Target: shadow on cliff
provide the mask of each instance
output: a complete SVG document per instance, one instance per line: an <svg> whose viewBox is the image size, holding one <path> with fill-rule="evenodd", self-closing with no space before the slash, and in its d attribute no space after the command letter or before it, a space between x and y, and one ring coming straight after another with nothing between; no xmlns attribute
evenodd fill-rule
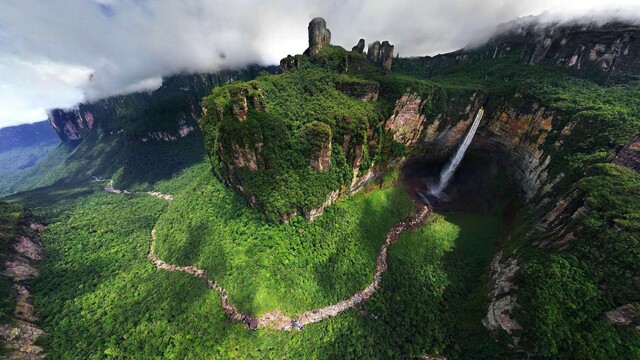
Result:
<svg viewBox="0 0 640 360"><path fill-rule="evenodd" d="M360 214L358 214L358 226L354 227L359 234L344 233L344 243L339 245L335 253L323 263L317 265L315 275L316 282L323 291L326 301L331 303L344 300L368 286L373 280L376 267L376 261L382 245L385 241L387 234L396 220L408 217L407 207L411 206L411 202L403 193L401 197L399 192L404 192L404 188L397 188L386 194L386 205L375 204L376 199L369 197L363 200L365 202ZM343 254L355 254L360 258L356 261ZM363 239L355 242L354 239Z"/></svg>
<svg viewBox="0 0 640 360"><path fill-rule="evenodd" d="M206 154L203 137L200 131L195 131L184 138L180 138L175 141L162 141L154 140L146 142L127 138L118 134L109 135L94 133L76 147L67 149L65 153L54 159L46 159L37 165L21 181L21 185L17 189L28 189L51 185L56 186L78 185L90 180L93 175L103 179L113 179L115 188L134 190L151 190L154 184L159 181L169 179L189 167L205 160ZM60 147L69 147L63 143Z"/></svg>
<svg viewBox="0 0 640 360"><path fill-rule="evenodd" d="M102 168L108 168L115 165L114 180L117 186L121 188L135 188L141 186L145 188L151 188L155 182L169 179L189 167L203 161L206 155L202 134L198 131L178 140L169 142L159 141L150 141L146 143L138 142L125 144L121 149L117 149L113 157L101 157Z"/></svg>

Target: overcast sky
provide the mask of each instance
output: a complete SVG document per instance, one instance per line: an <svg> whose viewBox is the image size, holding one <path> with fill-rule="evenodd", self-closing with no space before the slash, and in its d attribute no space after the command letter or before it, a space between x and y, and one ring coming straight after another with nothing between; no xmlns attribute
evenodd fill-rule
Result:
<svg viewBox="0 0 640 360"><path fill-rule="evenodd" d="M112 95L156 88L161 84L161 76L185 71L200 72L245 65L249 63L274 64L288 54L302 53L307 46L307 23L315 16L324 16L332 33L332 42L350 49L362 37L368 41L389 40L401 56L432 55L461 48L475 38L490 35L497 24L523 16L544 13L566 18L602 11L640 15L640 0L374 0L232 0L0 0L0 127L46 119L46 108L71 107L82 101L93 100Z"/></svg>

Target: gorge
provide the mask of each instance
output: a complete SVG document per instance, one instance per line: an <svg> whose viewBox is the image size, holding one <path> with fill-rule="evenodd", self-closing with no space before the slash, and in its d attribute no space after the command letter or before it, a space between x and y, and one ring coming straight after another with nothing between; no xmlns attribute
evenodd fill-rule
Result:
<svg viewBox="0 0 640 360"><path fill-rule="evenodd" d="M129 357L228 358L631 358L639 354L640 248L639 136L640 122L640 28L634 24L539 24L519 21L504 25L502 31L482 45L432 57L400 58L389 41L358 41L351 51L331 44L332 34L323 18L308 23L309 44L304 54L284 57L278 67L253 67L213 74L178 75L166 78L159 90L114 97L50 112L49 121L63 143L16 183L6 201L23 203L48 222L41 235L44 253L39 276L28 283L43 314L44 351L53 358Z"/></svg>

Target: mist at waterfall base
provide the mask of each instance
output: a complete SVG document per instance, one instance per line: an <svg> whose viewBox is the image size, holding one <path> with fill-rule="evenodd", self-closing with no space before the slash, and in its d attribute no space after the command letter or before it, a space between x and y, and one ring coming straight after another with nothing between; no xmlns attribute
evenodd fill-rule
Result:
<svg viewBox="0 0 640 360"><path fill-rule="evenodd" d="M517 194L506 173L504 166L494 159L483 154L471 150L472 146L460 163L455 173L451 178L448 186L440 199L429 194L429 189L438 183L441 171L446 166L449 159L422 159L407 165L401 170L400 179L408 194L418 201L428 200L432 208L437 211L449 211L469 213L487 214L494 215L497 206L501 206L506 197Z"/></svg>
<svg viewBox="0 0 640 360"><path fill-rule="evenodd" d="M484 109L480 108L474 120L470 129L454 155L441 173L439 182L434 186L429 189L429 194L439 199L443 198L443 191L449 184L453 175L458 167L466 152L476 132L484 113ZM431 205L428 197L421 193L419 195L427 204Z"/></svg>

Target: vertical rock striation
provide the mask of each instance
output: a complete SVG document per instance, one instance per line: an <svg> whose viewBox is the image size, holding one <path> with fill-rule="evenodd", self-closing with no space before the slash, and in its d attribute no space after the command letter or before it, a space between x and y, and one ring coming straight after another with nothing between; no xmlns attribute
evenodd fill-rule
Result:
<svg viewBox="0 0 640 360"><path fill-rule="evenodd" d="M331 32L327 29L326 25L326 21L321 17L317 17L312 20L309 24L308 28L309 42L309 47L305 53L309 55L314 55L320 52L326 46L330 45L331 41Z"/></svg>
<svg viewBox="0 0 640 360"><path fill-rule="evenodd" d="M379 41L376 41L369 45L367 55L367 59L372 62L380 65L386 70L391 70L393 61L394 46L387 41L383 41L381 44Z"/></svg>

